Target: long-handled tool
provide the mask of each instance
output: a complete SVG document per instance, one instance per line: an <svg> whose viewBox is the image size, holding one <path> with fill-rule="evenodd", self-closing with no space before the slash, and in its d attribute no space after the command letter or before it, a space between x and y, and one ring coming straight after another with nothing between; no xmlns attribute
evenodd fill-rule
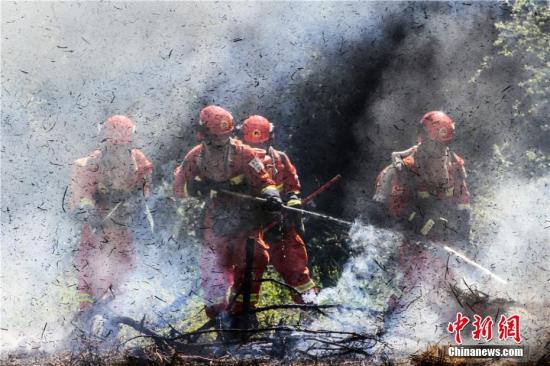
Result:
<svg viewBox="0 0 550 366"><path fill-rule="evenodd" d="M338 182L341 178L341 174L338 174L321 186L319 187L313 192L302 200L302 206L304 206L310 203L319 195L325 191L331 186ZM263 228L264 233L268 231L280 223L280 219L272 222L268 225Z"/></svg>
<svg viewBox="0 0 550 366"><path fill-rule="evenodd" d="M488 269L482 266L466 256L466 255L455 250L445 245L439 245L436 243L422 238L423 242L437 248L442 249L462 259L469 264L489 275L498 282L506 284L506 281ZM301 213L307 215L351 227L354 223L344 220L327 215L305 210L282 205L282 209ZM259 203L264 203L268 200L262 198L225 190L220 190L220 192L241 199L252 200Z"/></svg>
<svg viewBox="0 0 550 366"><path fill-rule="evenodd" d="M243 299L242 304L242 322L238 325L244 329L248 329L252 326L250 317L255 315L251 313L251 294L253 278L253 268L255 245L255 239L248 237L246 244L246 256L244 276L243 283L237 295L238 296L242 294ZM317 189L305 198L302 202L303 205L310 203L312 200L331 186L341 179L341 175L337 175ZM280 221L275 221L266 226L263 230L265 232L278 224Z"/></svg>
<svg viewBox="0 0 550 366"><path fill-rule="evenodd" d="M352 226L352 222L344 220L327 215L311 211L288 206L286 205L282 205L281 208L287 211L300 213L306 215L322 219L329 221L347 226ZM219 192L227 195L242 199L253 201L259 203L266 203L268 199L253 196L249 195L221 189Z"/></svg>
<svg viewBox="0 0 550 366"><path fill-rule="evenodd" d="M147 221L152 234L154 232L155 225L152 213L147 203L148 202L144 202L145 206L145 213ZM102 224L104 223L111 218L113 214L117 211L122 204L126 202L127 201L120 201L113 207L101 221L101 225Z"/></svg>
<svg viewBox="0 0 550 366"><path fill-rule="evenodd" d="M340 174L338 174L324 184L318 188L313 192L302 200L302 204L305 205L311 203L315 198L337 182L342 178Z"/></svg>

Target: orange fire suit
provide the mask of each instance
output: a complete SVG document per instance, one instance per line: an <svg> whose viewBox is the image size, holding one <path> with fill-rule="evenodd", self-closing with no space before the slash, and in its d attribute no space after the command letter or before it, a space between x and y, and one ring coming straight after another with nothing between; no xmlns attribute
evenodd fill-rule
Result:
<svg viewBox="0 0 550 366"><path fill-rule="evenodd" d="M201 274L201 286L208 316L212 318L227 309L236 315L242 311L243 296L241 290L244 284L246 264L246 247L247 239L257 237L258 225L254 223L254 209L248 202L211 191L205 210L202 231L202 246L200 262ZM267 190L275 191L274 183L260 160L256 157L252 148L232 138L225 148L224 157L212 159L207 148L202 144L195 146L185 157L182 163L174 171L173 191L176 197L183 198L188 196L190 187L197 182L210 182L227 185L229 190L255 195L261 194ZM254 242L254 252L252 262L252 277L250 301L250 307L255 308L259 295L261 284L261 278L269 259L266 243L261 240Z"/></svg>
<svg viewBox="0 0 550 366"><path fill-rule="evenodd" d="M453 235L460 234L461 238L467 238L469 231L469 223L470 195L467 187L464 160L455 153L450 153L447 164L448 178L448 184L437 189L429 186L420 173L415 157L416 149L412 148L412 154L403 159L404 167L400 172L392 166L386 167L379 175L376 180L376 192L373 200L385 203L391 215L404 221L416 232L431 240L442 241L453 240ZM445 274L434 279L433 291L441 291L449 287L442 281L453 281L452 273L447 274L445 261L434 257L430 251L418 246L406 244L401 247L400 256L400 267L404 274L401 286L410 289L418 284L422 274L432 270L439 274ZM442 222L439 218L443 218L447 221Z"/></svg>
<svg viewBox="0 0 550 366"><path fill-rule="evenodd" d="M78 286L81 311L90 308L94 302L109 294L114 295L120 288L135 263L130 225L135 210L130 199L140 194L149 195L150 181L153 165L139 149L132 149L128 160L123 166L107 169L102 168L102 150L97 150L88 156L75 161L70 188L70 210L77 215L88 212L87 219L82 223L80 244L75 260L75 267L78 272Z"/></svg>
<svg viewBox="0 0 550 366"><path fill-rule="evenodd" d="M396 217L404 218L410 222L418 222L417 227L422 235L429 235L435 239L441 239L442 230L433 231L436 216L446 218L453 228L461 230L468 226L470 202L470 195L467 187L464 160L455 153L450 153L450 158L447 164L449 179L447 186L437 189L431 188L422 177L415 161L415 152L403 159L404 168L401 172L390 166L386 167L379 175L376 180L376 191L374 200L386 203L390 214ZM433 220L434 224L428 221Z"/></svg>
<svg viewBox="0 0 550 366"><path fill-rule="evenodd" d="M295 225L285 226L279 234L281 228L277 226L271 229L267 232L260 231L260 239L269 244L270 264L279 272L286 283L296 289L299 293L303 293L311 289L315 288L315 284L311 278L309 270L307 266L308 258L305 244ZM267 151L262 149L254 149L258 157L263 161L266 168L275 182L277 188L283 197L288 197L294 195L299 196L301 188L296 169L286 154L271 147ZM297 303L303 304L304 302L300 294L292 293L293 300Z"/></svg>

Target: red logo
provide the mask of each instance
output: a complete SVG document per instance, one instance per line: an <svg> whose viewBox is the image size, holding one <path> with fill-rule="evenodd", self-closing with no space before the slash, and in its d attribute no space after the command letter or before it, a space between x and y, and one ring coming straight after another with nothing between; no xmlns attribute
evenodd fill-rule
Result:
<svg viewBox="0 0 550 366"><path fill-rule="evenodd" d="M455 342L458 344L462 344L461 334L460 333L461 331L469 322L470 321L468 317L464 317L459 311L457 314L456 321L453 323L449 323L447 328L450 334L451 333L455 333Z"/></svg>
<svg viewBox="0 0 550 366"><path fill-rule="evenodd" d="M511 338L517 343L521 343L520 324L520 315L514 315L507 317L505 315L501 315L498 325L498 340L505 341ZM481 340L482 337L487 341L491 341L493 338L493 330L494 322L491 316L486 316L482 321L482 317L476 314L472 323L473 328L472 335L472 340ZM462 313L458 312L455 321L448 324L447 328L448 332L455 335L455 342L458 344L462 344L461 332L471 320L467 316L463 316Z"/></svg>
<svg viewBox="0 0 550 366"><path fill-rule="evenodd" d="M491 316L487 316L482 322L480 315L474 315L475 320L472 324L475 328L472 334L472 339L476 340L480 340L482 337L489 341L493 340L493 325L494 323Z"/></svg>
<svg viewBox="0 0 550 366"><path fill-rule="evenodd" d="M519 315L514 315L507 318L503 315L502 315L498 324L499 340L506 340L509 338L513 338L516 343L521 343L520 326L520 319Z"/></svg>

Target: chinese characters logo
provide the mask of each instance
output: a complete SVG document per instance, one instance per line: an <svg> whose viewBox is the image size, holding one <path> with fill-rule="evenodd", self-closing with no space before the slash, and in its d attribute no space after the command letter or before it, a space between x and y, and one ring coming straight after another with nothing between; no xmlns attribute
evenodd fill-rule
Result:
<svg viewBox="0 0 550 366"><path fill-rule="evenodd" d="M497 327L499 340L504 341L512 338L518 345L521 341L520 326L520 319L519 315L513 315L508 317L504 315L501 315ZM487 341L491 341L493 338L493 330L494 322L491 316L487 316L484 318L476 314L474 316L474 320L471 324L474 328L472 332L472 339L477 340L485 339ZM466 326L470 322L470 318L469 318L458 311L455 321L448 324L447 329L449 333L454 334L456 344L462 344L462 339L461 332Z"/></svg>

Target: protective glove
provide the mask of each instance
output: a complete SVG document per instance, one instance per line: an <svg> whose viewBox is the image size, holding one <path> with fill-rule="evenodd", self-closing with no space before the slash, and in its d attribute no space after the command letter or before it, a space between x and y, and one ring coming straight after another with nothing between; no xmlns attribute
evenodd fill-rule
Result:
<svg viewBox="0 0 550 366"><path fill-rule="evenodd" d="M278 196L269 196L271 197L266 197L266 201L264 205L264 209L268 211L273 212L280 211L282 207L282 201L280 197Z"/></svg>
<svg viewBox="0 0 550 366"><path fill-rule="evenodd" d="M209 197L211 187L209 182L198 177L193 178L195 179L190 180L187 184L187 191L188 195L192 197L203 198Z"/></svg>
<svg viewBox="0 0 550 366"><path fill-rule="evenodd" d="M300 212L291 211L287 211L283 222L285 227L293 227L297 230L300 235L303 235L305 231L303 220L303 214ZM293 208L302 209L302 202L298 194L294 193L290 193L288 196L286 205Z"/></svg>
<svg viewBox="0 0 550 366"><path fill-rule="evenodd" d="M265 189L262 193L262 197L266 199L266 201L263 205L263 209L270 212L274 212L281 211L283 203L278 191L277 190L273 188L274 189L269 188L271 189Z"/></svg>

